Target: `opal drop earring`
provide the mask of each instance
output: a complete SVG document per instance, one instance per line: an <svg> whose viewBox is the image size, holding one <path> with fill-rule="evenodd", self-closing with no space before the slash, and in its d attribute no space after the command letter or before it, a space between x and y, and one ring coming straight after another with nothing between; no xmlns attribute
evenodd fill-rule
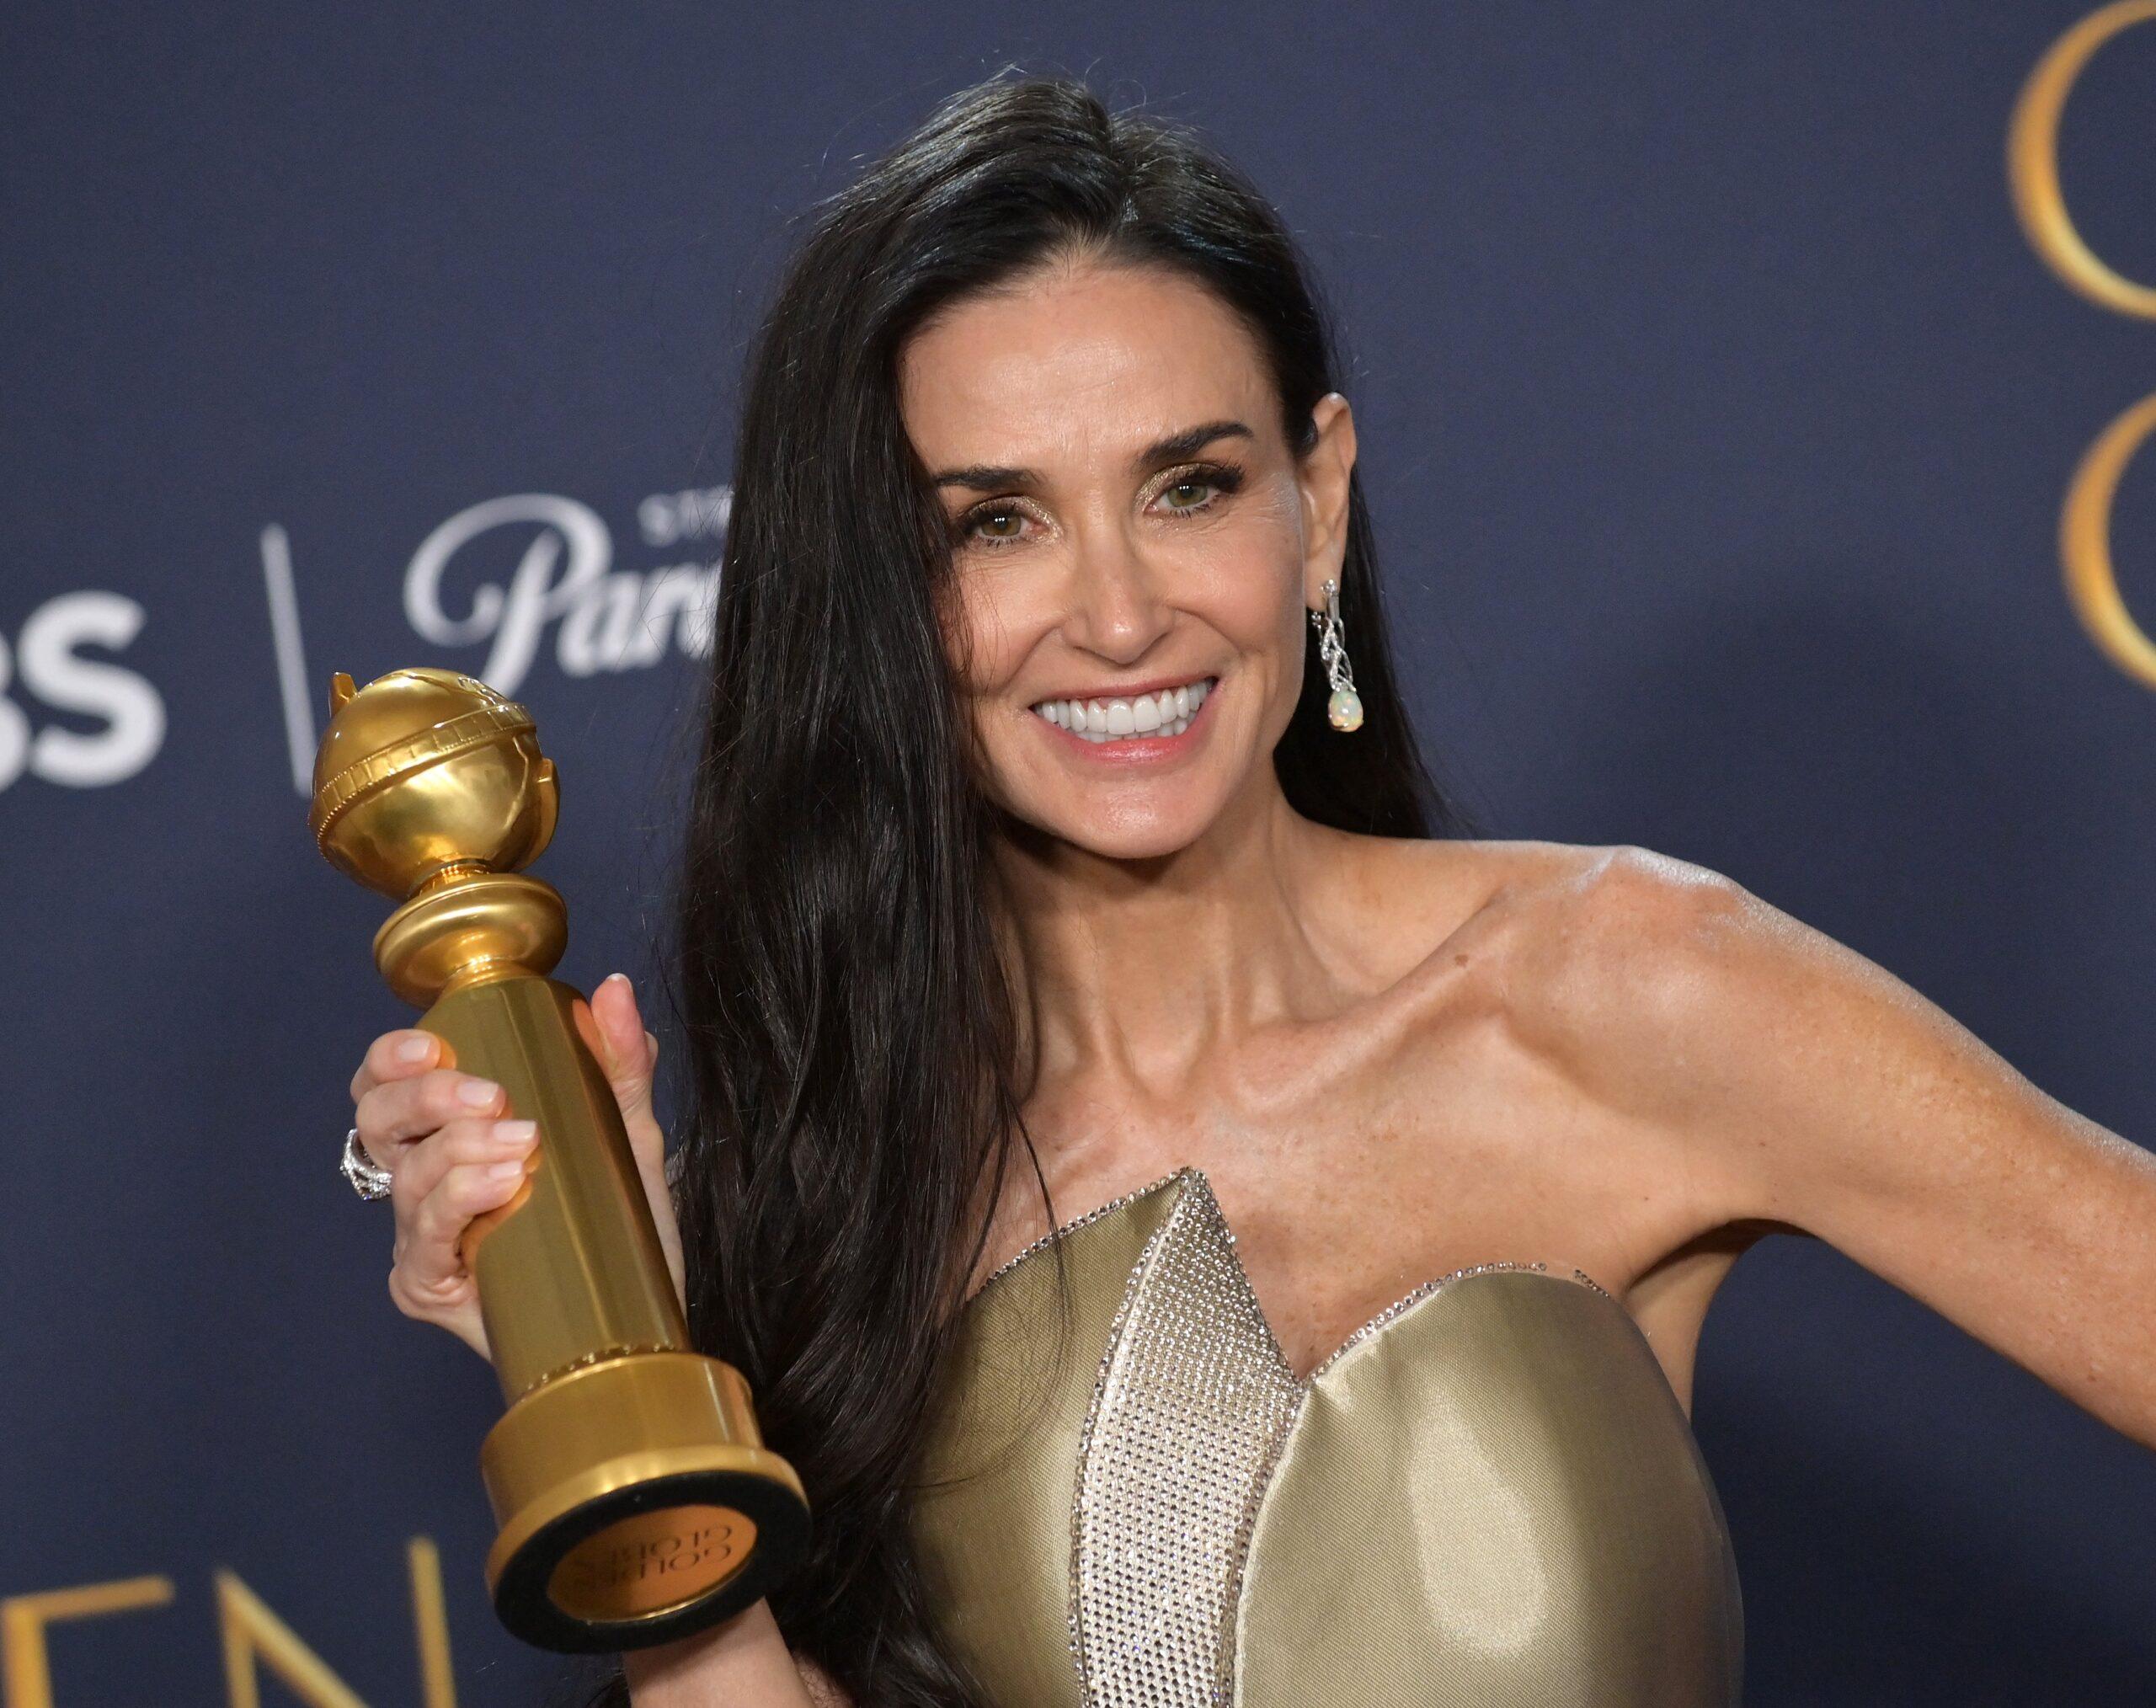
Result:
<svg viewBox="0 0 2156 1708"><path fill-rule="evenodd" d="M1318 631L1320 656L1326 669L1331 692L1327 707L1328 718L1334 729L1348 733L1359 728L1363 721L1363 707L1354 686L1343 643L1337 585L1330 578L1322 584L1326 605L1324 611L1310 612L1312 626Z"/></svg>

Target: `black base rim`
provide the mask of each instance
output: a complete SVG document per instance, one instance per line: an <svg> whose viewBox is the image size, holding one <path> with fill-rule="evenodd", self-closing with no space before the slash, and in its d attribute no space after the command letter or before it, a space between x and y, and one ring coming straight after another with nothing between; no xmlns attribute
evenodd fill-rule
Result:
<svg viewBox="0 0 2156 1708"><path fill-rule="evenodd" d="M507 1562L494 1590L494 1609L505 1629L524 1641L552 1652L578 1654L609 1653L663 1644L695 1635L753 1604L789 1572L806 1551L809 1534L808 1508L790 1490L768 1478L735 1470L689 1471L635 1484L578 1508L537 1531ZM756 1525L756 1539L749 1558L735 1572L691 1602L665 1613L618 1621L597 1621L570 1616L547 1593L552 1571L578 1542L623 1519L658 1508L705 1503L739 1511Z"/></svg>

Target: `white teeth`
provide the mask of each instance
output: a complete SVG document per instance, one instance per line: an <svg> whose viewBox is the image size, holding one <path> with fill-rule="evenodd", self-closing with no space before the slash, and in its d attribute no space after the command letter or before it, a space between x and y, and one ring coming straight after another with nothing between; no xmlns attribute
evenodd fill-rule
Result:
<svg viewBox="0 0 2156 1708"><path fill-rule="evenodd" d="M1206 697L1208 683L1202 680L1181 686L1129 699L1059 700L1039 702L1030 709L1046 720L1093 742L1144 734L1177 735L1183 731Z"/></svg>

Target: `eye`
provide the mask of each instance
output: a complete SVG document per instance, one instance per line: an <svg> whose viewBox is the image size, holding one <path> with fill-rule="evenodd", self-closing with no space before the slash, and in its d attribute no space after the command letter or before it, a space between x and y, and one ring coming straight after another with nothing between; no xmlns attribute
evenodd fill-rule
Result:
<svg viewBox="0 0 2156 1708"><path fill-rule="evenodd" d="M1017 526L1026 520L1025 513L1008 499L991 500L962 514L953 526L956 536L960 544L979 544L991 549L1003 549L1018 542L1024 536ZM1015 525L1006 531L1002 524Z"/></svg>
<svg viewBox="0 0 2156 1708"><path fill-rule="evenodd" d="M1232 464L1196 465L1180 471L1158 494L1169 515L1180 518L1211 511L1221 498L1235 491L1244 481L1243 470ZM1022 526L1031 514L1011 498L989 499L963 513L953 523L953 537L960 546L976 546L990 550L1007 549L1024 541Z"/></svg>
<svg viewBox="0 0 2156 1708"><path fill-rule="evenodd" d="M1231 465L1206 465L1183 470L1161 491L1161 498L1167 500L1166 510L1171 515L1189 515L1213 509L1219 498L1236 490L1242 480L1242 471ZM1204 494L1198 502L1187 501L1182 495Z"/></svg>

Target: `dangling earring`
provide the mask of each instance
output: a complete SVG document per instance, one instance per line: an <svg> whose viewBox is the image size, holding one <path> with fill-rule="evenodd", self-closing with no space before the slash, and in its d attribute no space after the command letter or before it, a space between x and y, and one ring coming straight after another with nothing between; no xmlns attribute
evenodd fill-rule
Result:
<svg viewBox="0 0 2156 1708"><path fill-rule="evenodd" d="M1320 656L1326 667L1331 691L1327 709L1329 720L1335 729L1350 733L1361 726L1364 711L1348 667L1343 643L1337 583L1329 579L1322 584L1326 603L1325 611L1311 611L1310 621L1318 632Z"/></svg>

